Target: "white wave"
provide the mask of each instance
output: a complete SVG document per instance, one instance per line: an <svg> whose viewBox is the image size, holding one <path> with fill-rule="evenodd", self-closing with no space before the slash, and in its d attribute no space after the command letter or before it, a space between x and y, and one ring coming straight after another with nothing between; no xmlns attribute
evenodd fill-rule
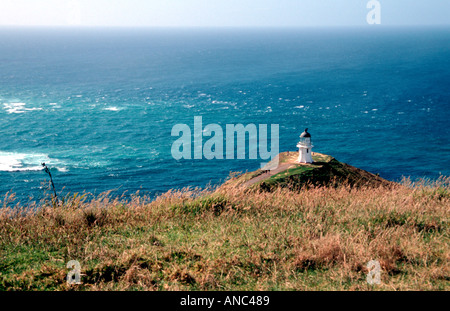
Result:
<svg viewBox="0 0 450 311"><path fill-rule="evenodd" d="M304 105L299 105L301 106L295 106L294 108L300 109L304 108Z"/></svg>
<svg viewBox="0 0 450 311"><path fill-rule="evenodd" d="M14 113L18 114L20 113L24 113L28 111L43 110L42 108L26 108L26 103L3 103L4 108L7 112L11 114Z"/></svg>
<svg viewBox="0 0 450 311"><path fill-rule="evenodd" d="M53 109L57 108L61 108L61 106L57 103L49 103L50 107L51 105Z"/></svg>
<svg viewBox="0 0 450 311"><path fill-rule="evenodd" d="M108 107L104 108L104 110L109 111L119 111L123 109L113 106L112 107Z"/></svg>
<svg viewBox="0 0 450 311"><path fill-rule="evenodd" d="M44 154L38 154L7 152L0 151L0 171L16 172L17 171L38 171L43 169L41 163L54 164L60 163L60 161L56 159L51 159L48 155Z"/></svg>
<svg viewBox="0 0 450 311"><path fill-rule="evenodd" d="M24 103L3 103L4 109L9 113L22 113L25 111L22 111L22 110L26 104Z"/></svg>

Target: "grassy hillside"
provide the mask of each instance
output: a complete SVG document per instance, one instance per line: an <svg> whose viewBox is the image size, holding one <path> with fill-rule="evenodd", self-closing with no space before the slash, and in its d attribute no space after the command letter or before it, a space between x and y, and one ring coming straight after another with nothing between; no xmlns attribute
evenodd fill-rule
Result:
<svg viewBox="0 0 450 311"><path fill-rule="evenodd" d="M109 198L105 195L89 201L78 195L67 196L60 207L44 202L37 206L28 208L15 206L11 197L4 197L0 211L0 290L450 290L450 269L449 228L450 194L449 179L442 179L432 185L416 185L406 184L388 188L363 186L356 188L344 185L333 187L307 187L295 191L280 187L270 192L246 190L236 186L237 177L229 183L214 191L170 191L151 202L137 195L129 202ZM69 270L65 267L69 260L78 260L81 265L81 285L68 286L65 279ZM380 261L382 272L380 285L370 285L366 283L367 263L372 259Z"/></svg>
<svg viewBox="0 0 450 311"><path fill-rule="evenodd" d="M325 186L337 186L343 184L347 184L356 187L365 186L378 187L382 186L387 187L393 186L395 184L376 175L366 171L341 162L328 155L317 153L312 154L314 163L309 164L297 163L298 152L284 152L279 154L278 158L279 164L279 169L269 173L262 170L247 173L232 181L236 185L243 185L250 188L260 190L271 191L279 187L288 188L292 190L301 189L306 185ZM272 166L269 163L267 167Z"/></svg>

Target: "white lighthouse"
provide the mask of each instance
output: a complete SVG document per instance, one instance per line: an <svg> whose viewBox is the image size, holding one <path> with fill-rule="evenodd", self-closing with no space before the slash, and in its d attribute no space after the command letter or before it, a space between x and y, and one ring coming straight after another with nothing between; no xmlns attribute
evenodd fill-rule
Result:
<svg viewBox="0 0 450 311"><path fill-rule="evenodd" d="M297 162L304 163L313 163L312 156L312 149L313 145L311 143L311 136L309 132L308 134L308 129L304 129L306 130L300 135L300 140L297 146L299 149L299 156Z"/></svg>

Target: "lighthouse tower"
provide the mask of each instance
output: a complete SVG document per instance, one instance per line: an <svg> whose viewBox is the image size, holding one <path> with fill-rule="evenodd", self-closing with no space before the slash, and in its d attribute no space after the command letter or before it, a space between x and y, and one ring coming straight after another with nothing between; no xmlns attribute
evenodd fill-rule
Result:
<svg viewBox="0 0 450 311"><path fill-rule="evenodd" d="M297 162L304 163L313 163L312 156L312 151L311 151L313 146L311 143L311 136L309 132L308 134L308 129L304 129L306 130L300 135L300 140L297 146L299 149L299 156Z"/></svg>

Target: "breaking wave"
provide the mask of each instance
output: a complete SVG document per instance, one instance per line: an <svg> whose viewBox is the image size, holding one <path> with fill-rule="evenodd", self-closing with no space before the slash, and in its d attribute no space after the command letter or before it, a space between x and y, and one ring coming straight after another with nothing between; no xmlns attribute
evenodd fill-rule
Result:
<svg viewBox="0 0 450 311"><path fill-rule="evenodd" d="M7 112L11 114L14 113L16 114L23 113L30 111L43 110L42 108L28 108L24 107L27 105L24 103L3 103L4 108Z"/></svg>
<svg viewBox="0 0 450 311"><path fill-rule="evenodd" d="M44 163L52 165L58 165L58 170L63 171L67 170L58 159L53 159L48 156L49 155L43 154L24 153L6 152L0 151L0 171L14 172L17 171L38 171L43 169L41 163Z"/></svg>

